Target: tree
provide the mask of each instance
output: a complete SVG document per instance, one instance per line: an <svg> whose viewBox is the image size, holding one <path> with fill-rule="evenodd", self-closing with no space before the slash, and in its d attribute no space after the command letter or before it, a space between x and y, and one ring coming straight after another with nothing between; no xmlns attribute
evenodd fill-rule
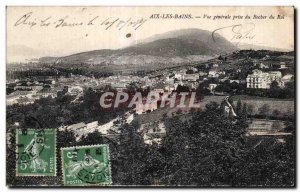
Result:
<svg viewBox="0 0 300 192"><path fill-rule="evenodd" d="M161 170L165 173L161 176L161 180L167 185L189 184L186 179L190 177L183 177L190 169L184 169L186 165L188 165L189 158L186 153L186 149L189 138L188 139L187 130L188 126L181 121L180 121L178 117L174 117L169 119L165 122L167 134L163 140L162 151L164 155L166 164L163 170Z"/></svg>
<svg viewBox="0 0 300 192"><path fill-rule="evenodd" d="M287 83L284 88L279 87L278 83L277 81L273 81L270 86L270 89L268 91L268 95L269 97L285 99L286 98L294 98L295 91L294 90L294 82L292 81Z"/></svg>
<svg viewBox="0 0 300 192"><path fill-rule="evenodd" d="M272 81L272 83L270 85L269 93L269 97L278 98L280 89L278 85L278 82L276 81Z"/></svg>
<svg viewBox="0 0 300 192"><path fill-rule="evenodd" d="M270 86L270 90L274 89L273 90L279 89L279 87L278 82L274 80L274 81L271 82Z"/></svg>
<svg viewBox="0 0 300 192"><path fill-rule="evenodd" d="M243 104L242 113L242 117L245 121L247 118L248 112L248 108L246 103Z"/></svg>
<svg viewBox="0 0 300 192"><path fill-rule="evenodd" d="M188 86L182 85L178 85L176 90L178 93L183 92L189 92L190 90Z"/></svg>
<svg viewBox="0 0 300 192"><path fill-rule="evenodd" d="M121 127L121 131L118 148L118 155L115 164L116 166L115 173L113 173L115 182L120 185L149 185L150 183L147 176L145 178L146 172L145 153L147 153L147 149L145 147L143 139L139 133L137 133L138 126L137 122L133 122L131 125L125 124Z"/></svg>
<svg viewBox="0 0 300 192"><path fill-rule="evenodd" d="M238 116L242 115L242 104L240 99L238 99L236 108L236 112Z"/></svg>
<svg viewBox="0 0 300 192"><path fill-rule="evenodd" d="M104 142L103 136L97 131L92 132L94 133L89 133L86 137L82 138L82 140L77 144L80 145L90 145L99 144L103 144Z"/></svg>
<svg viewBox="0 0 300 192"><path fill-rule="evenodd" d="M167 185L171 184L182 185L194 185L205 186L213 184L211 183L227 184L232 182L234 171L231 171L231 164L234 162L238 162L242 151L243 146L242 141L242 134L245 132L246 124L242 122L238 122L234 124L227 118L223 114L222 110L218 104L213 102L206 105L206 110L195 112L190 122L182 122L176 117L171 119L166 124L168 134L164 140L163 145L165 149L166 161L166 167L165 171L166 175L164 178Z"/></svg>
<svg viewBox="0 0 300 192"><path fill-rule="evenodd" d="M163 153L166 159L166 166L164 170L165 175L161 180L167 185L186 185L209 186L222 186L226 185L235 186L289 186L293 185L294 179L294 158L293 160L294 149L289 150L283 145L279 143L273 138L268 138L254 147L246 142L252 138L245 138L244 135L248 125L244 118L238 119L236 123L232 123L228 118L224 117L222 110L217 103L211 103L207 105L205 110L194 113L192 119L189 123L183 122L176 117L169 119L166 124L168 134L165 138L163 144ZM247 105L243 104L242 115L247 114Z"/></svg>
<svg viewBox="0 0 300 192"><path fill-rule="evenodd" d="M145 177L151 181L151 184L159 185L161 184L165 184L163 180L161 179L164 174L164 169L166 165L166 160L162 153L159 151L157 146L153 145L147 148L145 156Z"/></svg>
<svg viewBox="0 0 300 192"><path fill-rule="evenodd" d="M205 111L201 112L194 116L190 127L188 127L188 134L191 141L189 145L190 154L192 155L193 162L191 163L192 167L190 171L196 176L193 182L197 183L197 185L208 185L212 183L220 183L218 184L232 183L235 176L235 172L231 170L231 165L239 161L244 147L242 136L245 132L247 126L245 122L239 121L234 125L229 119L224 116L222 111L216 103L207 104Z"/></svg>
<svg viewBox="0 0 300 192"><path fill-rule="evenodd" d="M273 116L276 117L280 116L281 114L281 113L278 109L274 109L272 113Z"/></svg>
<svg viewBox="0 0 300 192"><path fill-rule="evenodd" d="M247 115L253 115L254 113L254 106L251 104L247 104Z"/></svg>
<svg viewBox="0 0 300 192"><path fill-rule="evenodd" d="M270 110L270 106L267 104L263 104L258 110L260 115L267 116L269 114Z"/></svg>
<svg viewBox="0 0 300 192"><path fill-rule="evenodd" d="M58 131L57 134L57 148L66 147L70 147L75 145L76 144L76 140L75 137L74 132L66 130L67 131Z"/></svg>

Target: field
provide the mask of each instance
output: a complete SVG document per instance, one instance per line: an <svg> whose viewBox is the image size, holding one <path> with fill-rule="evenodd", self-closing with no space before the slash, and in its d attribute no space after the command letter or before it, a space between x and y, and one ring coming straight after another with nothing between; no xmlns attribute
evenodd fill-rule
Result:
<svg viewBox="0 0 300 192"><path fill-rule="evenodd" d="M245 103L249 106L252 106L253 110L253 114L257 114L259 109L260 108L264 105L267 105L269 108L270 113L271 113L275 110L281 111L279 112L282 113L294 113L294 105L295 103L293 99L279 99L273 98L261 97L242 95L238 95L240 96L233 96L232 98L234 102L235 106L240 98L242 104ZM220 103L224 100L224 96L205 96L205 97L201 103L201 107L203 108L204 106L210 102L215 102Z"/></svg>
<svg viewBox="0 0 300 192"><path fill-rule="evenodd" d="M267 105L269 109L268 110L271 115L274 110L278 110L281 114L294 114L294 100L288 99L280 99L261 97L242 95L238 95L240 96L233 96L232 98L234 102L235 107L239 98L240 99L243 105L245 103L252 108L252 114L258 114L260 109L263 105ZM179 109L177 108L159 108L159 109L147 114L139 115L136 118L140 124L156 121L161 120L166 113L169 118L173 115L180 115L175 112ZM200 109L204 109L207 104L211 102L215 102L219 104L224 100L225 96L205 96L205 97L200 103ZM188 113L190 109L186 108L181 108L182 113Z"/></svg>

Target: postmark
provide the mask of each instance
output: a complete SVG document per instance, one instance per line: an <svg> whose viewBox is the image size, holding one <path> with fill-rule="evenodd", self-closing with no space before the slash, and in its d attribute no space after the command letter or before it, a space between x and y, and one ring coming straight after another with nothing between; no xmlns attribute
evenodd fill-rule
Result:
<svg viewBox="0 0 300 192"><path fill-rule="evenodd" d="M62 148L61 151L62 162L63 182L65 186L75 186L98 185L109 185L112 183L111 174L111 167L109 159L109 146L102 144L100 145L78 146L74 147Z"/></svg>
<svg viewBox="0 0 300 192"><path fill-rule="evenodd" d="M17 147L16 148L17 157L16 170L16 176L56 176L56 129L17 129L16 136Z"/></svg>

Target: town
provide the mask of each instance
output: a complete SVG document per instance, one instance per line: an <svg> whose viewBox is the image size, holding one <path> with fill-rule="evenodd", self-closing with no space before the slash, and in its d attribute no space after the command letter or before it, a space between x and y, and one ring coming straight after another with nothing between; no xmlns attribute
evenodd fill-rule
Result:
<svg viewBox="0 0 300 192"><path fill-rule="evenodd" d="M206 61L156 69L152 68L142 70L106 71L101 72L87 68L74 67L64 68L58 66L38 63L16 64L8 65L6 90L7 96L7 133L8 149L13 149L13 142L16 129L45 128L57 130L58 138L57 143L58 147L64 147L82 145L92 145L96 143L104 143L110 145L113 172L118 172L124 159L133 157L140 160L134 162L132 166L145 166L156 167L154 172L161 172L164 168L156 165L156 161L169 167L168 172L173 175L172 165L174 160L172 153L180 153L182 158L188 151L193 152L195 146L199 147L211 144L211 153L215 153L216 149L214 142L220 140L219 135L231 144L222 145L226 151L237 147L242 149L235 152L247 151L248 156L242 157L248 162L256 162L255 158L267 158L261 150L282 151L287 159L291 158L291 145L294 140L295 121L294 98L295 94L294 61L293 52L283 52L243 50L227 54L222 54ZM156 178L155 174L149 181L144 176L136 183L170 183L163 177ZM181 102L180 94L186 93L186 103L181 107L177 107ZM251 169L244 165L239 168L243 173L251 174ZM130 175L136 175L141 169L133 169L129 166ZM103 103L108 104L108 108L101 106L101 98L105 98ZM154 94L155 99L149 101L148 94ZM188 161L198 159L196 152ZM179 164L188 160L175 158ZM145 163L143 158L156 158ZM121 179L113 178L118 183L125 183ZM292 169L288 168L285 173L292 174ZM190 102L200 106L191 108ZM257 153L256 157L252 158L251 153ZM170 159L164 159L164 154ZM228 154L231 159L236 158ZM283 164L287 168L290 164ZM128 104L133 100L132 106ZM106 97L108 92L110 96Z"/></svg>
<svg viewBox="0 0 300 192"><path fill-rule="evenodd" d="M96 121L92 122L80 122L73 124L67 124L70 122L63 122L59 127L60 131L63 127L74 132L78 141L84 136L97 130L103 134L114 133L120 133L119 129L124 122L129 123L139 115L147 116L154 112L162 115L153 120L160 123L151 125L154 130L161 130L157 133L163 137L165 129L156 127L162 124L163 128L164 126L161 118L165 112L167 116L183 113L188 114L190 111L189 105L178 110L174 108L175 98L172 107L165 107L164 98L170 96L174 93L184 92L195 92L200 106L204 106L209 101L222 102L225 96L229 95L235 98L235 104L242 98L248 98L243 102L246 103L257 96L272 97L280 100L272 102L274 103L283 102L287 103L286 108L276 107L265 105L252 106L254 102L248 106L248 110L252 110L252 116L259 116L261 111L265 108L274 110L266 112L270 114L283 113L293 113L293 109L294 79L293 73L294 69L293 57L287 54L273 55L265 54L251 57L255 52L238 51L229 56L221 55L217 58L203 63L185 67L180 67L173 69L168 68L163 70L146 72L146 75L125 75L119 74L96 78L92 75L88 76L70 73L66 75L61 75L57 69L44 68L37 71L19 68L8 68L7 77L7 106L22 106L31 105L41 98L49 98L56 99L66 96L70 96L72 104L79 104L84 102L84 91L89 89L106 97L109 92L115 97L107 100L116 99L120 103L124 102L124 97L121 101L119 93L126 93L128 100L128 92L132 100L132 98L135 93L139 92L143 103L147 100L147 94L153 92L161 95L155 101L146 107L131 103L129 108L124 107L125 113L121 113L108 121L100 122ZM253 120L252 124L256 124L259 128L261 120ZM158 102L163 102L164 108L158 110ZM261 132L269 133L267 128L262 127ZM152 122L146 122L140 126L143 127ZM117 107L111 104L104 108ZM153 141L160 142L156 137L155 136ZM147 136L146 143L151 143L149 139ZM263 120L269 123L273 124L273 122L268 120ZM141 131L145 131L149 135L150 129ZM284 126L280 126L277 130L281 130ZM22 73L22 78L16 77ZM277 118L282 117L282 114L276 116ZM246 53L246 59L242 59ZM258 130L254 128L252 130Z"/></svg>

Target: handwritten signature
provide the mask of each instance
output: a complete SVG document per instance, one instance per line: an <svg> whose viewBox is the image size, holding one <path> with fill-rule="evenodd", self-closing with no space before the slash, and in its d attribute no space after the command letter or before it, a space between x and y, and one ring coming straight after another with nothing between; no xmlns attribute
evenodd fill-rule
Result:
<svg viewBox="0 0 300 192"><path fill-rule="evenodd" d="M147 19L143 18L134 19L130 18L126 19L116 18L103 18L99 16L94 16L90 19L87 21L75 21L71 19L72 17L68 15L65 16L60 18L56 18L56 19L51 16L46 17L42 18L34 18L33 16L33 12L28 12L20 17L15 23L14 25L15 27L22 26L28 26L31 28L39 26L40 27L51 27L51 26L55 28L74 27L85 26L102 26L107 30L113 27L114 27L119 30L121 30L124 28L132 28L135 30L139 29L139 28L147 22Z"/></svg>
<svg viewBox="0 0 300 192"><path fill-rule="evenodd" d="M216 33L222 30L227 29L231 29L232 35L231 40L233 40L237 41L237 44L240 43L241 40L246 39L252 40L255 36L255 34L253 34L253 32L255 28L255 24L253 23L245 23L247 24L242 24L232 25L224 27L219 28L214 30L212 33L212 38L215 43L216 41Z"/></svg>

